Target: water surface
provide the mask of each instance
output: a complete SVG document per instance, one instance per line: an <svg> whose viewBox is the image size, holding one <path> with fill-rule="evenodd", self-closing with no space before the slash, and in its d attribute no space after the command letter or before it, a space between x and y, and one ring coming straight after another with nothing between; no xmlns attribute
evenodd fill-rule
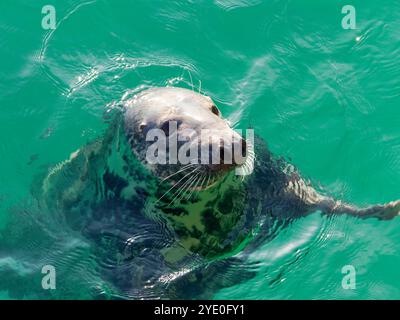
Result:
<svg viewBox="0 0 400 320"><path fill-rule="evenodd" d="M30 192L37 176L53 165L68 158L70 153L102 134L105 128L104 113L146 87L171 85L193 88L209 95L215 100L225 116L242 128L250 126L267 141L272 152L288 159L321 190L337 198L360 205L388 202L400 198L400 64L400 2L393 0L352 0L357 12L357 30L344 30L341 25L343 1L270 0L160 1L97 0L89 1L52 1L57 13L57 30L44 30L41 26L42 8L48 1L2 1L0 6L0 226L4 231L0 240L0 298L26 298L43 297L40 268L47 263L58 263L58 290L44 293L47 298L96 298L98 293L112 290L97 273L87 243L77 235L66 233L64 241L54 243L50 234L65 232L63 225L43 225ZM400 299L399 248L400 220L384 222L344 216L328 217L316 213L292 223L272 240L257 248L247 259L249 264L256 264L256 276L239 284L215 292L213 298L264 299ZM343 290L341 268L352 264L358 273L356 290Z"/></svg>

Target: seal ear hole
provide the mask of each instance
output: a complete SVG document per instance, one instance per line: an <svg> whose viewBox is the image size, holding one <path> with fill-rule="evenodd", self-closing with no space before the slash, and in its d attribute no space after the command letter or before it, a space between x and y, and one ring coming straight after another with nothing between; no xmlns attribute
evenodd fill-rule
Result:
<svg viewBox="0 0 400 320"><path fill-rule="evenodd" d="M220 114L220 112L218 108L214 105L212 105L211 108L211 112L216 115L219 116Z"/></svg>

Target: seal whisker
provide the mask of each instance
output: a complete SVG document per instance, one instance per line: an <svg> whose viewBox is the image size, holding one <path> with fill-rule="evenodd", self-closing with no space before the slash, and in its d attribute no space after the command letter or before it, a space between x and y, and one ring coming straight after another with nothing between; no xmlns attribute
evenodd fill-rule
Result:
<svg viewBox="0 0 400 320"><path fill-rule="evenodd" d="M196 174L195 179L193 179L191 183L186 187L184 192L180 195L178 200L180 200L178 201L182 200L185 195L191 188L191 187L196 180L196 179L200 174L201 176L201 172L200 172Z"/></svg>
<svg viewBox="0 0 400 320"><path fill-rule="evenodd" d="M196 178L200 173L200 171L193 176L187 179L183 185L179 188L177 190L173 195L173 199L172 200L169 204L168 206L175 202L175 201L178 197L178 196L182 194L182 191L184 191L183 194L186 192L185 189L185 187L191 182L189 181L194 181ZM187 191L189 189L187 188L186 188Z"/></svg>
<svg viewBox="0 0 400 320"><path fill-rule="evenodd" d="M200 172L199 172L193 177L195 178L191 180L190 184L186 186L185 190L181 195L180 199L182 199L185 195L191 188L194 183L196 182L196 178L202 173Z"/></svg>
<svg viewBox="0 0 400 320"><path fill-rule="evenodd" d="M194 190L194 188L189 188L191 189L186 198L187 201L189 201ZM198 180L198 179L194 181L194 184L196 184ZM193 186L193 183L192 184Z"/></svg>
<svg viewBox="0 0 400 320"><path fill-rule="evenodd" d="M199 178L196 182L195 186L192 188L192 192L191 192L192 194L195 190L196 192L199 185L199 183L201 179L201 177L199 177ZM191 195L190 193L189 198L190 200Z"/></svg>
<svg viewBox="0 0 400 320"><path fill-rule="evenodd" d="M161 183L170 178L178 174L179 173L184 171L190 168L191 167L195 166L195 164L190 164L186 165L178 171L166 177L159 182Z"/></svg>
<svg viewBox="0 0 400 320"><path fill-rule="evenodd" d="M249 156L254 155L254 151L248 150L246 150L246 151Z"/></svg>
<svg viewBox="0 0 400 320"><path fill-rule="evenodd" d="M196 181L196 182L189 195L187 198L187 200L191 200L190 199L193 193L196 189L198 185L200 178L201 180L201 175Z"/></svg>
<svg viewBox="0 0 400 320"><path fill-rule="evenodd" d="M210 181L211 177L210 173L209 175L208 173L208 180L206 185L209 186Z"/></svg>
<svg viewBox="0 0 400 320"><path fill-rule="evenodd" d="M184 176L169 189L155 202L157 203L166 195L176 186L185 178L197 170L199 169L197 168L195 168L195 169L188 173Z"/></svg>
<svg viewBox="0 0 400 320"><path fill-rule="evenodd" d="M189 69L187 69L189 76L191 81L192 91L194 91L194 87L193 80L191 73Z"/></svg>
<svg viewBox="0 0 400 320"><path fill-rule="evenodd" d="M251 171L250 166L249 168L249 164L247 161L243 166L243 178L246 174L247 176Z"/></svg>
<svg viewBox="0 0 400 320"><path fill-rule="evenodd" d="M207 176L208 175L204 175L204 177L200 185L200 189L203 189L205 180L206 180Z"/></svg>

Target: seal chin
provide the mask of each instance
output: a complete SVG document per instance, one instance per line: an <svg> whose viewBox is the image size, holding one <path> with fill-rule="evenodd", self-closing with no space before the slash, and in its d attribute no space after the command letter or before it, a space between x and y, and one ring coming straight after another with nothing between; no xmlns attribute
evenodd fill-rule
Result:
<svg viewBox="0 0 400 320"><path fill-rule="evenodd" d="M240 165L234 164L226 164L204 165L199 164L197 165L183 165L178 168L174 168L173 172L166 177L161 180L166 181L172 186L189 191L201 191L209 189L216 185L221 181L235 169L241 166Z"/></svg>

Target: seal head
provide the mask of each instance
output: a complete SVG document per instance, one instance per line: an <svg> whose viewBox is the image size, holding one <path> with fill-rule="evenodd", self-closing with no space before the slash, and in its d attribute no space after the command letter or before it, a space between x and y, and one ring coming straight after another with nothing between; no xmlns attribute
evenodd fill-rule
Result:
<svg viewBox="0 0 400 320"><path fill-rule="evenodd" d="M187 183L187 188L206 189L235 168L246 164L247 143L237 132L232 129L227 121L221 117L221 113L211 98L190 90L182 88L168 87L170 88L152 88L140 93L126 103L125 122L125 131L132 150L139 160L161 179L165 179L174 184L180 184ZM155 147L155 140L159 144Z"/></svg>

